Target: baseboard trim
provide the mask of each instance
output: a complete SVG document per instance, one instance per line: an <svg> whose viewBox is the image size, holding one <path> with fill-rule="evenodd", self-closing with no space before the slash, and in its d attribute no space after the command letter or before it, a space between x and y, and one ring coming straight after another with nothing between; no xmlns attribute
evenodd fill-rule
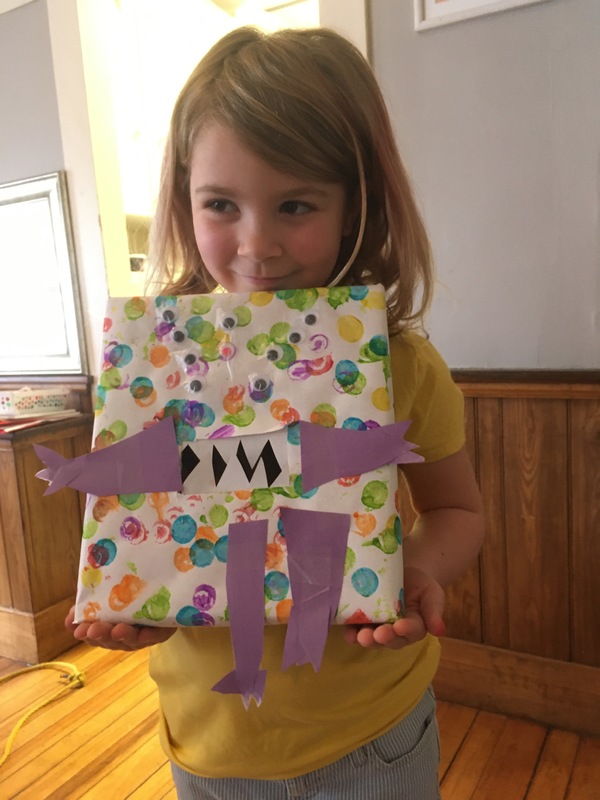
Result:
<svg viewBox="0 0 600 800"><path fill-rule="evenodd" d="M440 699L511 716L524 718L587 735L600 735L600 668L550 659L453 639L443 639L441 663L434 684L435 692Z"/></svg>
<svg viewBox="0 0 600 800"><path fill-rule="evenodd" d="M51 660L72 647L76 643L72 636L64 627L64 620L74 600L72 596L36 614L0 607L0 656L12 660L35 664Z"/></svg>

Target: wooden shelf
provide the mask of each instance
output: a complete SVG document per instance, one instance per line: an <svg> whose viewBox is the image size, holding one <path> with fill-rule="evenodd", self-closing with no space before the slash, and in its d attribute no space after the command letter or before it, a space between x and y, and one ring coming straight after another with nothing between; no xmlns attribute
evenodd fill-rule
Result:
<svg viewBox="0 0 600 800"><path fill-rule="evenodd" d="M47 484L34 476L43 466L32 449L34 443L50 447L69 459L90 451L93 415L89 413L79 416L0 436L0 656L32 663L38 663L55 657L73 645L73 639L64 628L63 621L75 595L85 496L73 490L66 489L49 496L43 496Z"/></svg>

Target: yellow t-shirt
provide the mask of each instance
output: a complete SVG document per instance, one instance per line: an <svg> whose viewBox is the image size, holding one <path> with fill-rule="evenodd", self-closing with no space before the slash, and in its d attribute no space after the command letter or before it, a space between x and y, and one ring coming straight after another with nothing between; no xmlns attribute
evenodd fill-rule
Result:
<svg viewBox="0 0 600 800"><path fill-rule="evenodd" d="M345 643L341 626L331 627L319 674L309 664L280 671L286 626L268 626L265 631L263 665L268 671L267 687L262 705L245 710L239 695L225 695L211 691L211 687L234 667L229 628L179 629L169 641L152 649L151 674L158 686L161 710L161 741L168 756L183 769L207 777L237 777L263 779L286 779L323 767L389 730L415 707L435 674L439 659L439 643L433 636L400 650L368 649ZM395 420L413 420L406 439L418 444L423 457L430 462L456 453L464 444L463 399L442 359L429 342L412 332L391 339L391 351Z"/></svg>

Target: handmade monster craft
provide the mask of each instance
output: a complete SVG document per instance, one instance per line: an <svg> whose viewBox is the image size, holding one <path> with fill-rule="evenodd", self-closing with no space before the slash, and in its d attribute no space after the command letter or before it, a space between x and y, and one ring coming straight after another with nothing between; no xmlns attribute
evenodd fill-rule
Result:
<svg viewBox="0 0 600 800"><path fill-rule="evenodd" d="M282 667L310 662L318 670L329 624L384 622L396 619L402 610L401 526L397 511L397 463L422 460L404 438L410 421L394 422L384 290L380 285L268 292L110 299L104 328L103 363L99 381L93 452L69 462L40 446L37 453L47 466L38 475L50 482L48 493L66 485L88 492L75 619L171 626L231 626L236 668L214 688L261 700L265 674L259 669L264 624L288 624Z"/></svg>

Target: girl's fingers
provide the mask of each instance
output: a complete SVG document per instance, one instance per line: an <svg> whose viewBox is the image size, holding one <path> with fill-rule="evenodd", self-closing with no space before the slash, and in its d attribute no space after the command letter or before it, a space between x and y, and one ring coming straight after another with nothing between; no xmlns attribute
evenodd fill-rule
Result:
<svg viewBox="0 0 600 800"><path fill-rule="evenodd" d="M146 626L136 626L123 623L114 624L101 622L94 622L74 623L74 611L72 607L65 620L65 626L78 641L85 641L92 645L115 650L134 650L154 645L166 641L175 632L175 628L162 628Z"/></svg>

